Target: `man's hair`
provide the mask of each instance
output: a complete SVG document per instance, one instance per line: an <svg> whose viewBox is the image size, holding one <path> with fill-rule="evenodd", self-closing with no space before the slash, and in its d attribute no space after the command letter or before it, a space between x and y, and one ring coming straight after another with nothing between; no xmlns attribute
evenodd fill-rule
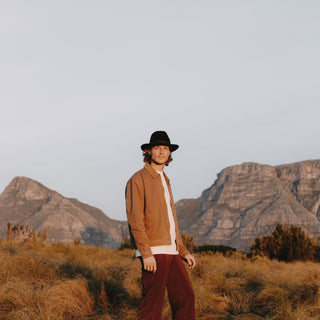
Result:
<svg viewBox="0 0 320 320"><path fill-rule="evenodd" d="M151 151L151 147L150 149L146 149L143 153L143 161L148 163L151 164L152 160ZM171 155L171 151L168 159L165 163L166 166L170 165L169 164L173 159Z"/></svg>

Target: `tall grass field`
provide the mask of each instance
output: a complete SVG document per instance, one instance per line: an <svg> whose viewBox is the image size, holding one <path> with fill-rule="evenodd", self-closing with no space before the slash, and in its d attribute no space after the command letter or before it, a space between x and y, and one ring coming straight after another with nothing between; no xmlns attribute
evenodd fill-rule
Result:
<svg viewBox="0 0 320 320"><path fill-rule="evenodd" d="M140 260L135 259L133 250L115 250L71 244L47 244L41 241L15 242L0 239L0 320L82 320L137 319L141 290L140 284L141 268ZM198 264L195 269L188 271L194 289L196 300L196 319L209 320L235 319L248 320L268 319L277 320L320 320L320 263L302 262L286 263L274 261L263 258L249 259L235 251L228 257L218 254L195 255ZM166 296L162 319L171 319L170 307Z"/></svg>

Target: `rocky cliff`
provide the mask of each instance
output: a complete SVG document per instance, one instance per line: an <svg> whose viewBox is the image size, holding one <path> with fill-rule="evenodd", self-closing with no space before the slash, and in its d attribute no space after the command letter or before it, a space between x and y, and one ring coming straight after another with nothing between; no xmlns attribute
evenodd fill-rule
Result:
<svg viewBox="0 0 320 320"><path fill-rule="evenodd" d="M80 202L76 199L66 198L54 191L47 188L38 182L24 177L15 177L0 196L0 237L5 238L7 234L7 223L9 222L13 225L18 224L34 228L38 231L43 230L47 230L49 240L59 242L71 242L76 238L81 237L82 243L92 245L103 246L118 247L126 232L128 234L127 223L110 219L100 210L96 208Z"/></svg>
<svg viewBox="0 0 320 320"><path fill-rule="evenodd" d="M262 165L257 163L246 163L229 167L221 171L213 185L202 193L201 197L197 199L180 200L176 205L180 229L189 234L193 234L196 243L222 244L240 249L247 250L257 236L269 234L273 231L277 223L300 226L311 236L315 235L319 241L320 233L320 160L311 160L279 166Z"/></svg>
<svg viewBox="0 0 320 320"><path fill-rule="evenodd" d="M187 199L177 202L176 206L180 230L193 235L195 240L198 244L223 244L247 251L257 236L271 234L277 223L300 226L311 236L315 235L320 241L320 160L311 160L296 163L277 166L262 165L257 163L246 163L225 168L219 174L213 185L202 193L198 199ZM16 177L8 186L0 196L0 237L5 238L7 230L7 223L24 225L37 230L47 230L49 241L71 242L76 238L81 237L83 243L92 245L118 247L124 236L128 231L126 222L113 220L106 216L101 210L80 202L75 199L67 198L35 181L24 177Z"/></svg>

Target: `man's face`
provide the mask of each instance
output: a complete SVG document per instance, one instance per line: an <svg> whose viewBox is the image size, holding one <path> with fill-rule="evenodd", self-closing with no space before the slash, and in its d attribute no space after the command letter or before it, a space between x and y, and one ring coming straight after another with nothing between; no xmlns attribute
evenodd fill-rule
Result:
<svg viewBox="0 0 320 320"><path fill-rule="evenodd" d="M151 153L152 161L157 164L160 165L164 165L169 158L170 154L170 150L168 146L154 146L153 148L152 146Z"/></svg>

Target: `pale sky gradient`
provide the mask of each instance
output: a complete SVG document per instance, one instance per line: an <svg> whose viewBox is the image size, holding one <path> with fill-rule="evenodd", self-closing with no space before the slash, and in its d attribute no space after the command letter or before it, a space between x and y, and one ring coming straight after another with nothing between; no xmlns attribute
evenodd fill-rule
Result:
<svg viewBox="0 0 320 320"><path fill-rule="evenodd" d="M154 1L60 0L48 1L0 0L0 144L1 148L0 193L15 176L27 176L68 197L73 197L101 209L112 218L125 220L124 191L126 182L132 174L143 166L140 144L148 142L152 132L161 129L167 131L172 142L180 145L180 149L173 154L174 160L166 170L172 182L175 200L199 197L202 191L212 185L217 175L224 167L251 161L273 165L320 158L319 138L320 134L320 1L242 0L174 1L170 0Z"/></svg>

